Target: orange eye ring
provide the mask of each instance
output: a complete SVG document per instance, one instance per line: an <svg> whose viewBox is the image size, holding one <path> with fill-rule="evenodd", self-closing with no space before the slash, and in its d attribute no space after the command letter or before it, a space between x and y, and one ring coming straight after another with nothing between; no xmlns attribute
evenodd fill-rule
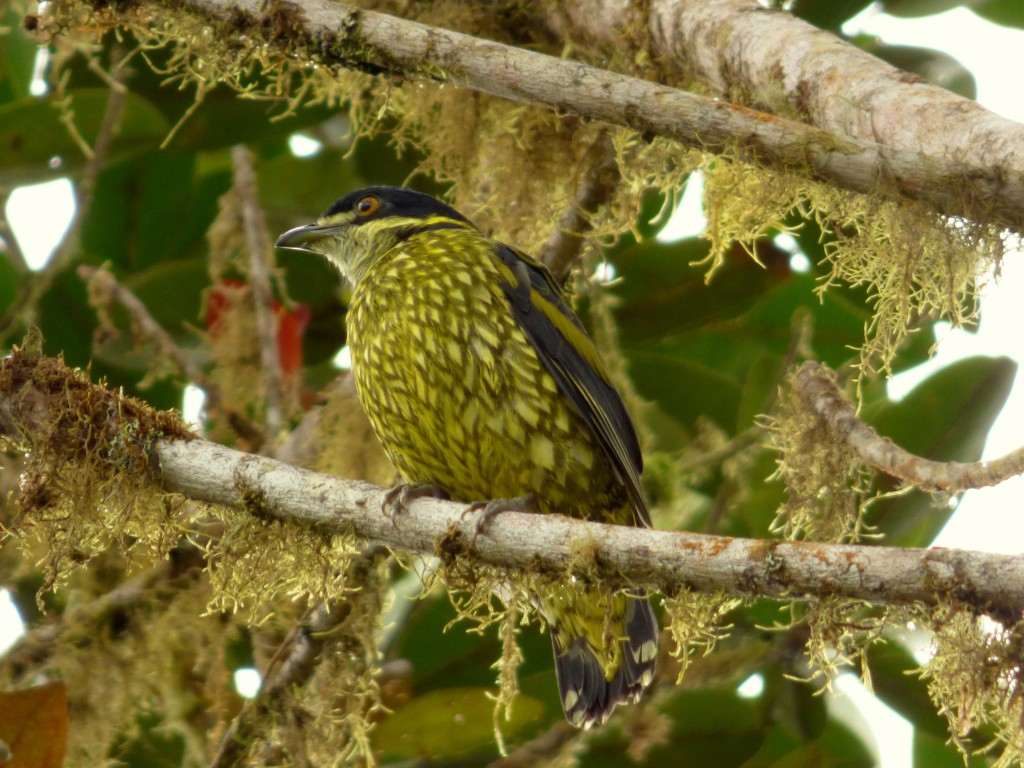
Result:
<svg viewBox="0 0 1024 768"><path fill-rule="evenodd" d="M362 217L369 217L378 211L380 206L380 201L378 197L374 195L368 195L359 199L355 206L355 210L358 215Z"/></svg>

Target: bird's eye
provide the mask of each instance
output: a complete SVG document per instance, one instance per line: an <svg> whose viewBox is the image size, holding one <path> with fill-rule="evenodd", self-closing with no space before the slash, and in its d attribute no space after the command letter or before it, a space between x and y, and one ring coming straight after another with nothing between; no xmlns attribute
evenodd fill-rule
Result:
<svg viewBox="0 0 1024 768"><path fill-rule="evenodd" d="M371 216L380 208L380 201L378 197L373 195L369 195L360 199L356 204L355 209L358 215L365 217Z"/></svg>

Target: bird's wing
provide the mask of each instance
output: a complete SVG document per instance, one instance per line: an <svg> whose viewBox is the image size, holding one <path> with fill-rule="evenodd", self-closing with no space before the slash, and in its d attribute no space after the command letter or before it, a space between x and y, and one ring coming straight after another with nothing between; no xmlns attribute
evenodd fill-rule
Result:
<svg viewBox="0 0 1024 768"><path fill-rule="evenodd" d="M643 467L643 460L633 423L618 393L608 381L593 343L568 305L557 283L543 264L510 246L496 244L495 256L512 273L502 286L516 319L525 332L544 365L596 435L605 454L611 461L626 488L640 524L650 528L651 522L640 478Z"/></svg>

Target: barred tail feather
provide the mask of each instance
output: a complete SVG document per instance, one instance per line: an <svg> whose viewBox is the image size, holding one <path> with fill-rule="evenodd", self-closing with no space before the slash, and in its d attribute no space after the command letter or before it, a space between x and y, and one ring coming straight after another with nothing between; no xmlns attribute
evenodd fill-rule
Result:
<svg viewBox="0 0 1024 768"><path fill-rule="evenodd" d="M637 701L652 680L657 652L658 628L651 606L646 598L630 598L626 603L621 644L621 662L609 679L603 668L597 652L584 636L564 637L554 625L551 634L554 650L556 674L560 697L567 720L575 727L586 729L604 723L620 702L632 703Z"/></svg>

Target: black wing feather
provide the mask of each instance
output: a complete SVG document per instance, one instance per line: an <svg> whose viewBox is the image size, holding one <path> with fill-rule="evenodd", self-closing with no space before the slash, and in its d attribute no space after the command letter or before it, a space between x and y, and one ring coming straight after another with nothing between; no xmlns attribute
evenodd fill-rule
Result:
<svg viewBox="0 0 1024 768"><path fill-rule="evenodd" d="M602 449L617 471L633 504L638 522L647 527L651 526L646 500L640 481L643 465L642 455L633 423L618 393L599 370L594 368L544 313L533 305L530 291L535 291L578 328L587 343L591 343L580 321L569 307L550 273L542 264L508 246L498 244L496 251L498 258L511 269L516 278L515 284L502 285L517 320L561 390L570 400L599 440Z"/></svg>

